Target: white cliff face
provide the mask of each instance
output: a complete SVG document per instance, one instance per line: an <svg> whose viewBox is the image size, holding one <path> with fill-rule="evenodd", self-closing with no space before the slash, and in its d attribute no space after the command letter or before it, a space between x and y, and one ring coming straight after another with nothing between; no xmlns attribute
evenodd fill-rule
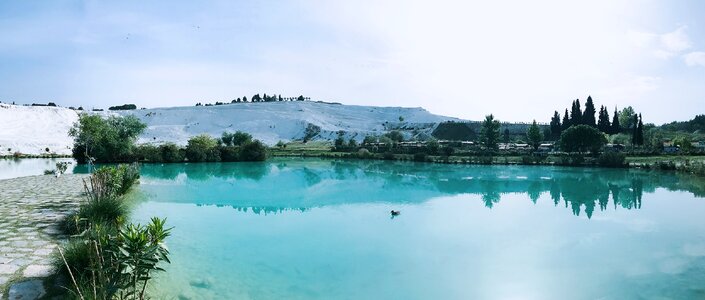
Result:
<svg viewBox="0 0 705 300"><path fill-rule="evenodd" d="M78 121L78 115L76 111L70 109L55 107L35 107L0 104L0 155L11 155L16 152L27 154L70 154L73 141L68 135L69 130L74 122Z"/></svg>
<svg viewBox="0 0 705 300"><path fill-rule="evenodd" d="M157 143L172 142L183 145L190 137L200 134L208 134L218 138L224 131L234 132L239 130L250 133L253 137L271 145L280 141L301 140L308 134L314 140L334 140L340 131L345 132L345 137L361 140L365 135L382 134L392 129L403 129L407 137L418 134L429 134L438 122L456 119L432 114L421 108L381 107L345 105L313 102L293 102L241 103L213 106L205 106L177 107L97 112L102 115L134 115L147 125L147 129L139 138L138 143ZM45 153L70 154L73 141L68 132L72 125L78 118L78 112L70 109L57 107L35 107L0 104L0 155L10 155L17 151L26 154L40 154Z"/></svg>

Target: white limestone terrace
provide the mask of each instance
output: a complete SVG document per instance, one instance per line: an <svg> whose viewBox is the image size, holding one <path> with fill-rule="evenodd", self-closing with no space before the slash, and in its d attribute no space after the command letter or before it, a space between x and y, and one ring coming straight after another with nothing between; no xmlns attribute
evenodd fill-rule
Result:
<svg viewBox="0 0 705 300"><path fill-rule="evenodd" d="M67 174L58 178L47 175L24 177L0 180L0 240L0 299L22 299L36 299L45 295L49 287L45 286L45 279L52 274L52 256L58 245L66 241L67 237L62 234L58 227L60 220L69 213L78 209L79 202L82 196L82 178L87 175Z"/></svg>
<svg viewBox="0 0 705 300"><path fill-rule="evenodd" d="M312 136L312 140L334 140L340 131L345 132L345 137L361 140L368 134L382 134L393 129L403 129L407 136L415 134L430 134L439 122L458 119L433 114L421 108L359 106L307 101L239 103L214 106L194 106L96 112L102 115L134 115L149 126L139 138L138 143L155 143L174 142L183 146L190 137L200 134L208 134L218 138L224 131L234 132L238 130L250 133L254 137L271 146L280 141L302 140L307 134L307 128L317 128L316 134ZM12 155L15 151L27 154L44 154L48 152L65 155L71 153L72 139L67 132L78 117L78 111L57 107L35 107L0 104L0 155Z"/></svg>

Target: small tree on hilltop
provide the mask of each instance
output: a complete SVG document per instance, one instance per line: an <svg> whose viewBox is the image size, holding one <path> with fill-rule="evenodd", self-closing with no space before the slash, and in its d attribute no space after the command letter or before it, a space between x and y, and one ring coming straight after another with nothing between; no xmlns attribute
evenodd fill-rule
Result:
<svg viewBox="0 0 705 300"><path fill-rule="evenodd" d="M480 141L482 145L486 147L490 151L498 151L498 144L500 133L500 122L494 119L494 115L490 114L485 119L482 124L480 134Z"/></svg>
<svg viewBox="0 0 705 300"><path fill-rule="evenodd" d="M560 144L561 150L569 153L576 152L583 153L589 151L596 155L607 142L606 138L600 131L593 127L585 125L579 125L577 126L572 126L561 134Z"/></svg>
<svg viewBox="0 0 705 300"><path fill-rule="evenodd" d="M535 120L534 120L532 124L533 125L530 125L527 131L527 138L529 142L535 150L537 150L543 138L540 128Z"/></svg>

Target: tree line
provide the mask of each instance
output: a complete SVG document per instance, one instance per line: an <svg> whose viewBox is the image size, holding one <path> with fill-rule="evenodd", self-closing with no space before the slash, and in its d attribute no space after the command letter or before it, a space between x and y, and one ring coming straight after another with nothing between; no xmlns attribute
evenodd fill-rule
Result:
<svg viewBox="0 0 705 300"><path fill-rule="evenodd" d="M247 96L240 97L233 99L230 103L224 102L216 102L213 104L208 103L204 104L199 102L194 106L214 106L239 103L245 103L249 102L253 103L260 102L272 102L295 101L310 101L311 97L304 97L302 94L297 97L282 97L281 94L277 95L267 95L265 92L261 97L259 93L254 95L248 100Z"/></svg>

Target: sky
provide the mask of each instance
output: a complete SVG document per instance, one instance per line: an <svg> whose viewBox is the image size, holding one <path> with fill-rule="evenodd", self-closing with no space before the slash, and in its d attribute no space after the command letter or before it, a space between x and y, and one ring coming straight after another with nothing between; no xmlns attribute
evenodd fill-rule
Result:
<svg viewBox="0 0 705 300"><path fill-rule="evenodd" d="M598 106L616 107L633 106L648 122L660 124L705 113L705 1L692 0L652 1L614 0L572 1L550 0L521 1L379 0L333 1L316 0L224 1L0 1L0 101L26 103L51 101L63 106L104 107L132 102L141 107L183 106L202 102L229 101L236 98L261 93L295 96L302 94L313 99L360 105L423 107L433 113L478 121L490 112L503 121L531 121L548 122L554 110L564 111L575 98L584 102L589 94Z"/></svg>

